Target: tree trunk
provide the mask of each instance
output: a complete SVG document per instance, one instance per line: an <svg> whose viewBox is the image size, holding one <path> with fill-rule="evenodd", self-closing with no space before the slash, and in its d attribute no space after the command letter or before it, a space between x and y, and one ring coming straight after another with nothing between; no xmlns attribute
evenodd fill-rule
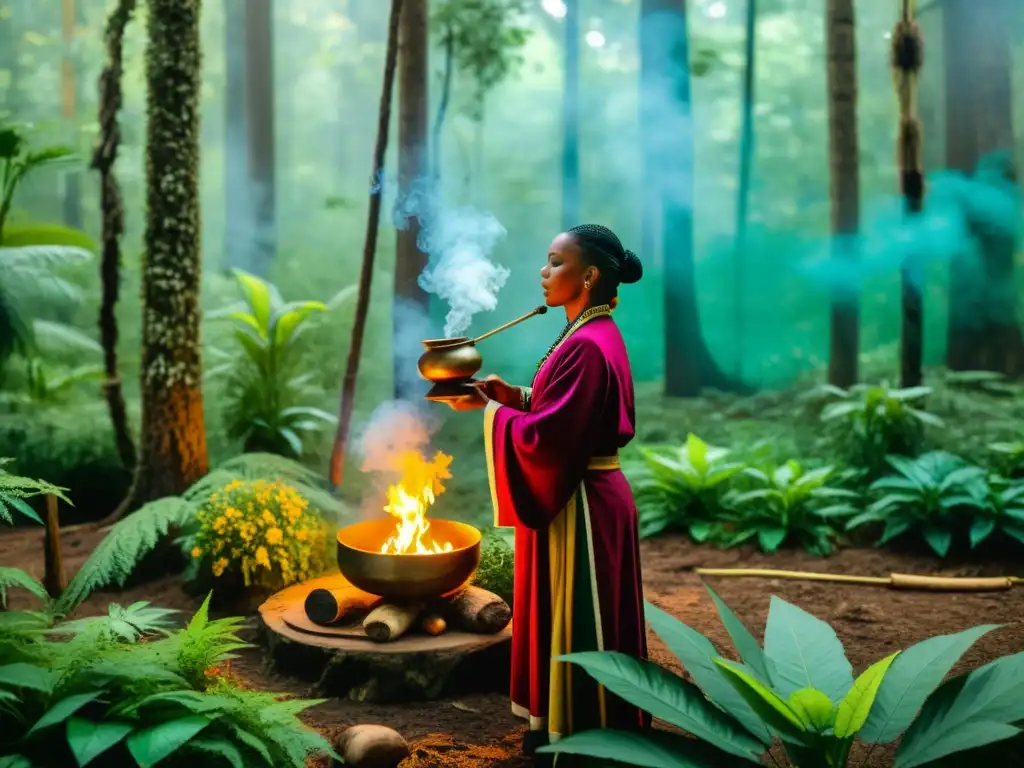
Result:
<svg viewBox="0 0 1024 768"><path fill-rule="evenodd" d="M400 19L400 50L398 62L399 108L398 206L410 192L416 183L422 184L427 174L428 108L428 25L427 0L405 0ZM412 379L405 367L409 364L408 355L398 348L404 335L402 326L413 313L427 314L430 299L418 284L418 279L428 261L417 245L420 229L418 218L413 216L397 231L392 320L393 336L394 393L397 400L414 396L409 387Z"/></svg>
<svg viewBox="0 0 1024 768"><path fill-rule="evenodd" d="M943 13L946 107L947 166L970 174L987 154L1014 150L1011 47L1009 37L1013 6L1008 0L994 0L986 5L985 13L978 13L975 5L961 0L944 0ZM1014 243L1010 237L994 237L969 221L981 261L981 269L972 263L977 256L963 252L950 263L950 306L947 336L947 366L954 370L993 370L1016 376L1024 374L1024 340L1017 322L1014 294L1006 288L1014 283ZM1015 175L1012 166L1006 168L1006 176Z"/></svg>
<svg viewBox="0 0 1024 768"><path fill-rule="evenodd" d="M694 158L688 36L684 0L644 0L641 9L641 122L644 178L653 191L647 204L656 206L655 212L647 211L649 226L660 209L662 250L664 266L665 395L678 397L697 397L703 389L733 390L741 388L738 382L730 381L717 366L703 338L697 301L693 247L693 184Z"/></svg>
<svg viewBox="0 0 1024 768"><path fill-rule="evenodd" d="M853 260L857 258L857 235L859 228L859 132L857 118L856 26L853 0L828 0L826 18L827 77L830 138L829 146L831 178L831 226L833 237L833 260ZM829 362L828 381L835 386L848 388L858 381L860 283L836 286L831 297Z"/></svg>
<svg viewBox="0 0 1024 768"><path fill-rule="evenodd" d="M62 116L66 129L72 138L70 142L73 147L78 145L78 128L77 119L79 91L77 70L82 58L76 54L76 28L81 16L79 4L74 0L62 0L62 42L64 47L61 62ZM65 225L80 230L83 225L81 184L82 178L78 168L63 173L63 217Z"/></svg>
<svg viewBox="0 0 1024 768"><path fill-rule="evenodd" d="M380 180L371 187L355 316L340 399L340 415L330 460L329 481L334 488L341 487L347 442L354 406L359 365L368 312L375 258L384 180L384 164L388 140L392 98L398 50L399 24L403 9L403 0L392 0L390 14L383 80L379 105L377 133L373 159L373 175Z"/></svg>
<svg viewBox="0 0 1024 768"><path fill-rule="evenodd" d="M103 387L112 424L117 452L124 467L133 472L136 464L136 450L129 425L117 360L118 327L116 313L120 284L120 240L124 233L124 211L120 187L114 172L121 136L118 116L122 103L123 43L125 30L135 10L137 0L120 0L108 19L106 30L107 65L101 75L99 83L99 138L91 166L100 174L100 195L102 252L100 266L102 295L99 316L99 325L104 357L105 380Z"/></svg>
<svg viewBox="0 0 1024 768"><path fill-rule="evenodd" d="M223 0L225 37L224 42L225 73L224 98L224 167L225 221L223 265L227 268L239 268L252 272L250 237L250 208L248 202L246 112L245 0Z"/></svg>
<svg viewBox="0 0 1024 768"><path fill-rule="evenodd" d="M739 158L739 179L737 197L736 226L734 261L734 308L735 358L733 375L738 380L742 379L745 348L744 278L750 189L754 158L754 112L755 92L757 0L747 0L745 24L745 63L743 84L741 136Z"/></svg>
<svg viewBox="0 0 1024 768"><path fill-rule="evenodd" d="M902 15L893 32L891 58L900 110L897 147L897 154L901 185L907 215L916 216L923 210L924 184L922 154L922 126L917 117L917 87L923 52L921 32L913 16L912 0L903 0ZM924 272L922 254L910 253L901 267L901 313L900 386L905 388L920 386L923 380L923 294Z"/></svg>
<svg viewBox="0 0 1024 768"><path fill-rule="evenodd" d="M275 170L274 57L272 0L245 0L245 70L246 132L248 153L247 178L248 203L251 226L248 236L252 272L263 277L268 277L274 261L277 241Z"/></svg>
<svg viewBox="0 0 1024 768"><path fill-rule="evenodd" d="M142 417L140 449L134 482L129 496L115 515L122 514L152 500L182 493L209 470L201 388L200 320L201 236L198 172L199 160L199 98L201 81L200 0L148 0L148 48L146 58L147 94L147 219L142 278L143 295L141 383Z"/></svg>
<svg viewBox="0 0 1024 768"><path fill-rule="evenodd" d="M566 230L581 223L579 132L580 90L580 0L566 0L566 13L564 19L564 63L563 102L562 193L562 227Z"/></svg>

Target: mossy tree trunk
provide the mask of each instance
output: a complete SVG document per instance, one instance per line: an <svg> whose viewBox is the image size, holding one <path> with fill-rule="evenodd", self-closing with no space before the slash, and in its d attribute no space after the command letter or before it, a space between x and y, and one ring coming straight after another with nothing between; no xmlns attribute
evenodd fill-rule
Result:
<svg viewBox="0 0 1024 768"><path fill-rule="evenodd" d="M99 80L99 114L100 134L91 165L100 174L100 204L102 220L102 253L100 265L101 287L102 291L99 324L105 371L104 392L110 414L118 456L127 471L135 470L136 451L128 420L117 358L118 327L116 313L120 283L120 240L124 233L125 217L121 192L114 170L121 138L118 116L122 103L123 45L125 30L136 8L136 0L119 0L107 21L106 32L107 64Z"/></svg>
<svg viewBox="0 0 1024 768"><path fill-rule="evenodd" d="M826 12L827 86L828 94L831 215L831 228L833 236L833 258L839 260L856 260L860 212L859 165L859 132L857 118L858 89L854 0L827 0ZM831 384L845 388L855 384L858 378L860 284L836 286L831 298L829 362L828 379ZM846 274L849 270L841 269L840 274Z"/></svg>
<svg viewBox="0 0 1024 768"><path fill-rule="evenodd" d="M200 216L198 170L199 161L201 58L199 29L201 0L149 0L147 64L147 219L143 268L143 342L141 376L142 423L139 455L134 484L120 514L160 497L180 494L208 471L208 460L201 387L200 320L199 292L201 277Z"/></svg>

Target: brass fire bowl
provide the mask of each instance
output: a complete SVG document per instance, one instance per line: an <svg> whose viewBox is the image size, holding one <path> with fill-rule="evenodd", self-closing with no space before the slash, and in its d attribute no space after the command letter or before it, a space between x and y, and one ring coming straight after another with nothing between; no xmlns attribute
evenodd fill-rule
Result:
<svg viewBox="0 0 1024 768"><path fill-rule="evenodd" d="M426 350L418 360L418 369L422 377L435 383L468 380L481 369L483 363L482 358L473 341L467 337L426 340L422 342Z"/></svg>
<svg viewBox="0 0 1024 768"><path fill-rule="evenodd" d="M395 521L389 517L350 525L337 532L337 564L342 575L356 587L366 592L388 599L413 600L440 596L459 588L471 578L479 565L481 534L474 526L454 521L430 519L430 534L439 541L452 542L453 550L448 552L425 554L386 554L378 551L395 530Z"/></svg>

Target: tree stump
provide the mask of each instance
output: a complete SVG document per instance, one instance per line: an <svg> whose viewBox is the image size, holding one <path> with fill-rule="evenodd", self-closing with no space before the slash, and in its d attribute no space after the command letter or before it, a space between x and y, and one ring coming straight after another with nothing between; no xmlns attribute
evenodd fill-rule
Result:
<svg viewBox="0 0 1024 768"><path fill-rule="evenodd" d="M444 695L474 691L507 691L509 687L511 625L490 635L448 629L438 634L410 633L387 643L374 642L362 627L363 614L355 616L338 626L318 626L307 617L304 605L307 595L314 589L336 590L349 585L339 573L290 587L277 593L259 607L259 641L266 651L265 662L275 672L311 682L310 695L379 703L432 700Z"/></svg>

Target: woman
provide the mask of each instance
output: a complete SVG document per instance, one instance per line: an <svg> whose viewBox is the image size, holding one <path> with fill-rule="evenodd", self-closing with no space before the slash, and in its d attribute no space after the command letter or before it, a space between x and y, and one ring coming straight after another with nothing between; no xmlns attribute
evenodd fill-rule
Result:
<svg viewBox="0 0 1024 768"><path fill-rule="evenodd" d="M530 722L523 749L529 754L550 740L593 728L633 729L647 725L648 716L601 687L582 670L551 658L569 652L608 650L646 659L647 654L639 555L637 514L630 487L619 468L618 451L634 437L634 394L630 365L622 336L611 317L620 283L634 283L642 277L642 264L608 228L585 224L554 238L540 280L548 307L564 307L568 323L539 365L531 388L514 387L493 376L477 385L488 400L484 426L496 527L515 527L515 558L511 696L513 712Z"/></svg>

